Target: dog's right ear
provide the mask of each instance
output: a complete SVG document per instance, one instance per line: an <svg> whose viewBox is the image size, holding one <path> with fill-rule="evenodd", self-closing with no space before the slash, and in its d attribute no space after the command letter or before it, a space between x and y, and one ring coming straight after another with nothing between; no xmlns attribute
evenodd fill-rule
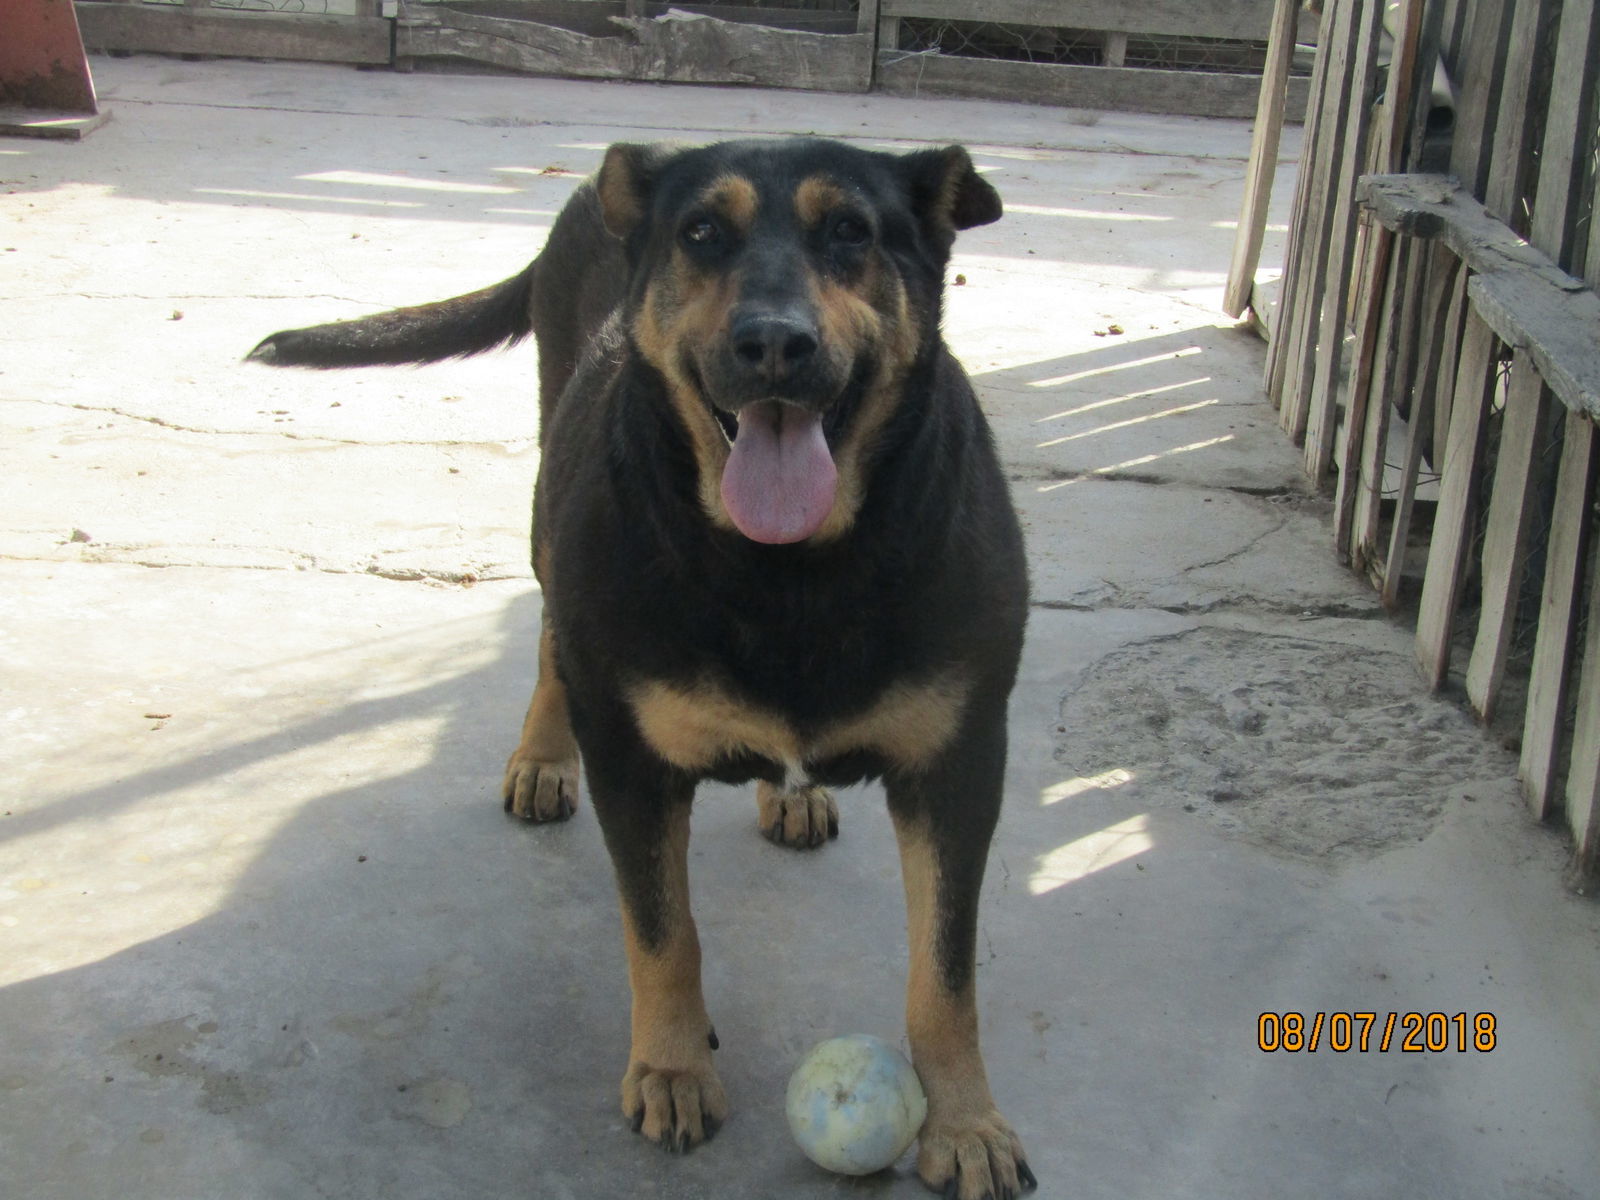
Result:
<svg viewBox="0 0 1600 1200"><path fill-rule="evenodd" d="M661 167L683 148L673 143L617 143L608 148L596 180L596 190L605 227L615 237L625 239L636 229L647 213L655 179Z"/></svg>

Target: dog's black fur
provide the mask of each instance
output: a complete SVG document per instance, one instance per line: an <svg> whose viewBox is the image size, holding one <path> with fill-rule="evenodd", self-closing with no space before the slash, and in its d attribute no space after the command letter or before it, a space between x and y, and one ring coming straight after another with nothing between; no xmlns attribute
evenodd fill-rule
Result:
<svg viewBox="0 0 1600 1200"><path fill-rule="evenodd" d="M762 780L763 823L775 840L813 845L836 828L834 803L818 786L882 777L901 844L913 943L908 1018L913 1056L930 1098L918 1167L926 1182L965 1198L1011 1194L1034 1185L1019 1142L993 1106L978 1049L972 974L979 888L1001 800L1007 697L1014 681L1027 606L1022 541L990 433L966 376L939 336L943 276L956 230L998 219L1001 202L958 147L893 156L811 139L704 147L618 146L560 214L542 254L512 280L456 300L268 337L250 357L271 364L328 367L440 360L535 335L540 347L542 459L535 502L534 561L546 602L540 683L507 775L507 809L539 820L569 816L575 805L578 749L620 885L634 992L634 1046L622 1093L637 1127L680 1150L706 1137L727 1111L711 1058L686 886L687 811L698 779ZM774 543L734 517L716 480L736 436L762 413L777 423L818 420L840 478L826 520Z"/></svg>

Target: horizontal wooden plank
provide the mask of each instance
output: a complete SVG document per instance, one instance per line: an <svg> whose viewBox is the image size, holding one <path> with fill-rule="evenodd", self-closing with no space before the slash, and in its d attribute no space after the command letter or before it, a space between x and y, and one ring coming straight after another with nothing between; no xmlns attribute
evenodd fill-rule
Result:
<svg viewBox="0 0 1600 1200"><path fill-rule="evenodd" d="M125 51L374 64L390 62L390 21L375 17L320 16L111 3L80 2L75 6L86 49L93 52Z"/></svg>
<svg viewBox="0 0 1600 1200"><path fill-rule="evenodd" d="M1247 40L1267 40L1272 18L1273 0L1139 0L1138 4L1120 0L1074 0L1069 5L1054 0L928 0L883 0L880 11L882 16L989 22L1143 34L1157 34Z"/></svg>
<svg viewBox="0 0 1600 1200"><path fill-rule="evenodd" d="M487 17L536 22L594 36L613 36L617 30L609 18L627 16L627 5L621 0L443 0L449 10ZM756 8L726 4L664 3L651 1L642 5L642 16L657 17L672 9L742 23L822 33L857 33L857 15L854 11L780 8Z"/></svg>
<svg viewBox="0 0 1600 1200"><path fill-rule="evenodd" d="M1474 273L1467 291L1475 311L1504 343L1530 356L1543 380L1569 409L1600 419L1600 297L1583 281L1560 270L1548 257L1520 238L1447 177L1403 176L1364 176L1359 186L1360 198L1387 227L1412 236L1443 241Z"/></svg>
<svg viewBox="0 0 1600 1200"><path fill-rule="evenodd" d="M1559 287L1529 273L1505 271L1475 276L1469 281L1468 294L1477 312L1507 344L1531 357L1539 374L1567 407L1600 421L1600 297L1590 290L1575 291Z"/></svg>
<svg viewBox="0 0 1600 1200"><path fill-rule="evenodd" d="M403 57L457 57L528 73L572 77L634 79L666 82L735 83L861 93L869 88L873 38L870 34L827 35L772 29L704 17L616 18L616 37L594 37L534 22L479 16L444 7L407 5L396 33L396 55Z"/></svg>
<svg viewBox="0 0 1600 1200"><path fill-rule="evenodd" d="M1260 76L1193 71L1167 71L1125 68L1024 63L882 50L878 56L878 87L893 95L994 99L1093 109L1220 117L1249 117L1255 112ZM1305 109L1307 90L1305 79L1291 79L1287 107L1291 120L1299 120Z"/></svg>

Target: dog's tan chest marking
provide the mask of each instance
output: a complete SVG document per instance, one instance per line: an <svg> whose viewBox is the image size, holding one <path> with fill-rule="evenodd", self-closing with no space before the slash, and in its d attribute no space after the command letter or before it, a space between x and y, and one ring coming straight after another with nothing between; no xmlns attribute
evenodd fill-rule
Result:
<svg viewBox="0 0 1600 1200"><path fill-rule="evenodd" d="M687 686L651 681L635 684L627 693L639 728L647 743L666 761L684 770L705 770L721 760L748 752L785 764L820 762L854 751L878 752L900 769L915 770L929 765L955 734L963 714L969 688L965 680L952 673L925 682L893 684L866 710L830 724L806 736L784 716L745 702L710 680Z"/></svg>

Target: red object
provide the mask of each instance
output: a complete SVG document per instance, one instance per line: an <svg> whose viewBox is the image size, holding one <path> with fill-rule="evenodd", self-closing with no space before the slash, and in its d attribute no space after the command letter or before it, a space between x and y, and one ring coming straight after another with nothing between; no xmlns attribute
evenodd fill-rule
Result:
<svg viewBox="0 0 1600 1200"><path fill-rule="evenodd" d="M92 115L99 111L72 0L0 0L0 104L32 109Z"/></svg>

